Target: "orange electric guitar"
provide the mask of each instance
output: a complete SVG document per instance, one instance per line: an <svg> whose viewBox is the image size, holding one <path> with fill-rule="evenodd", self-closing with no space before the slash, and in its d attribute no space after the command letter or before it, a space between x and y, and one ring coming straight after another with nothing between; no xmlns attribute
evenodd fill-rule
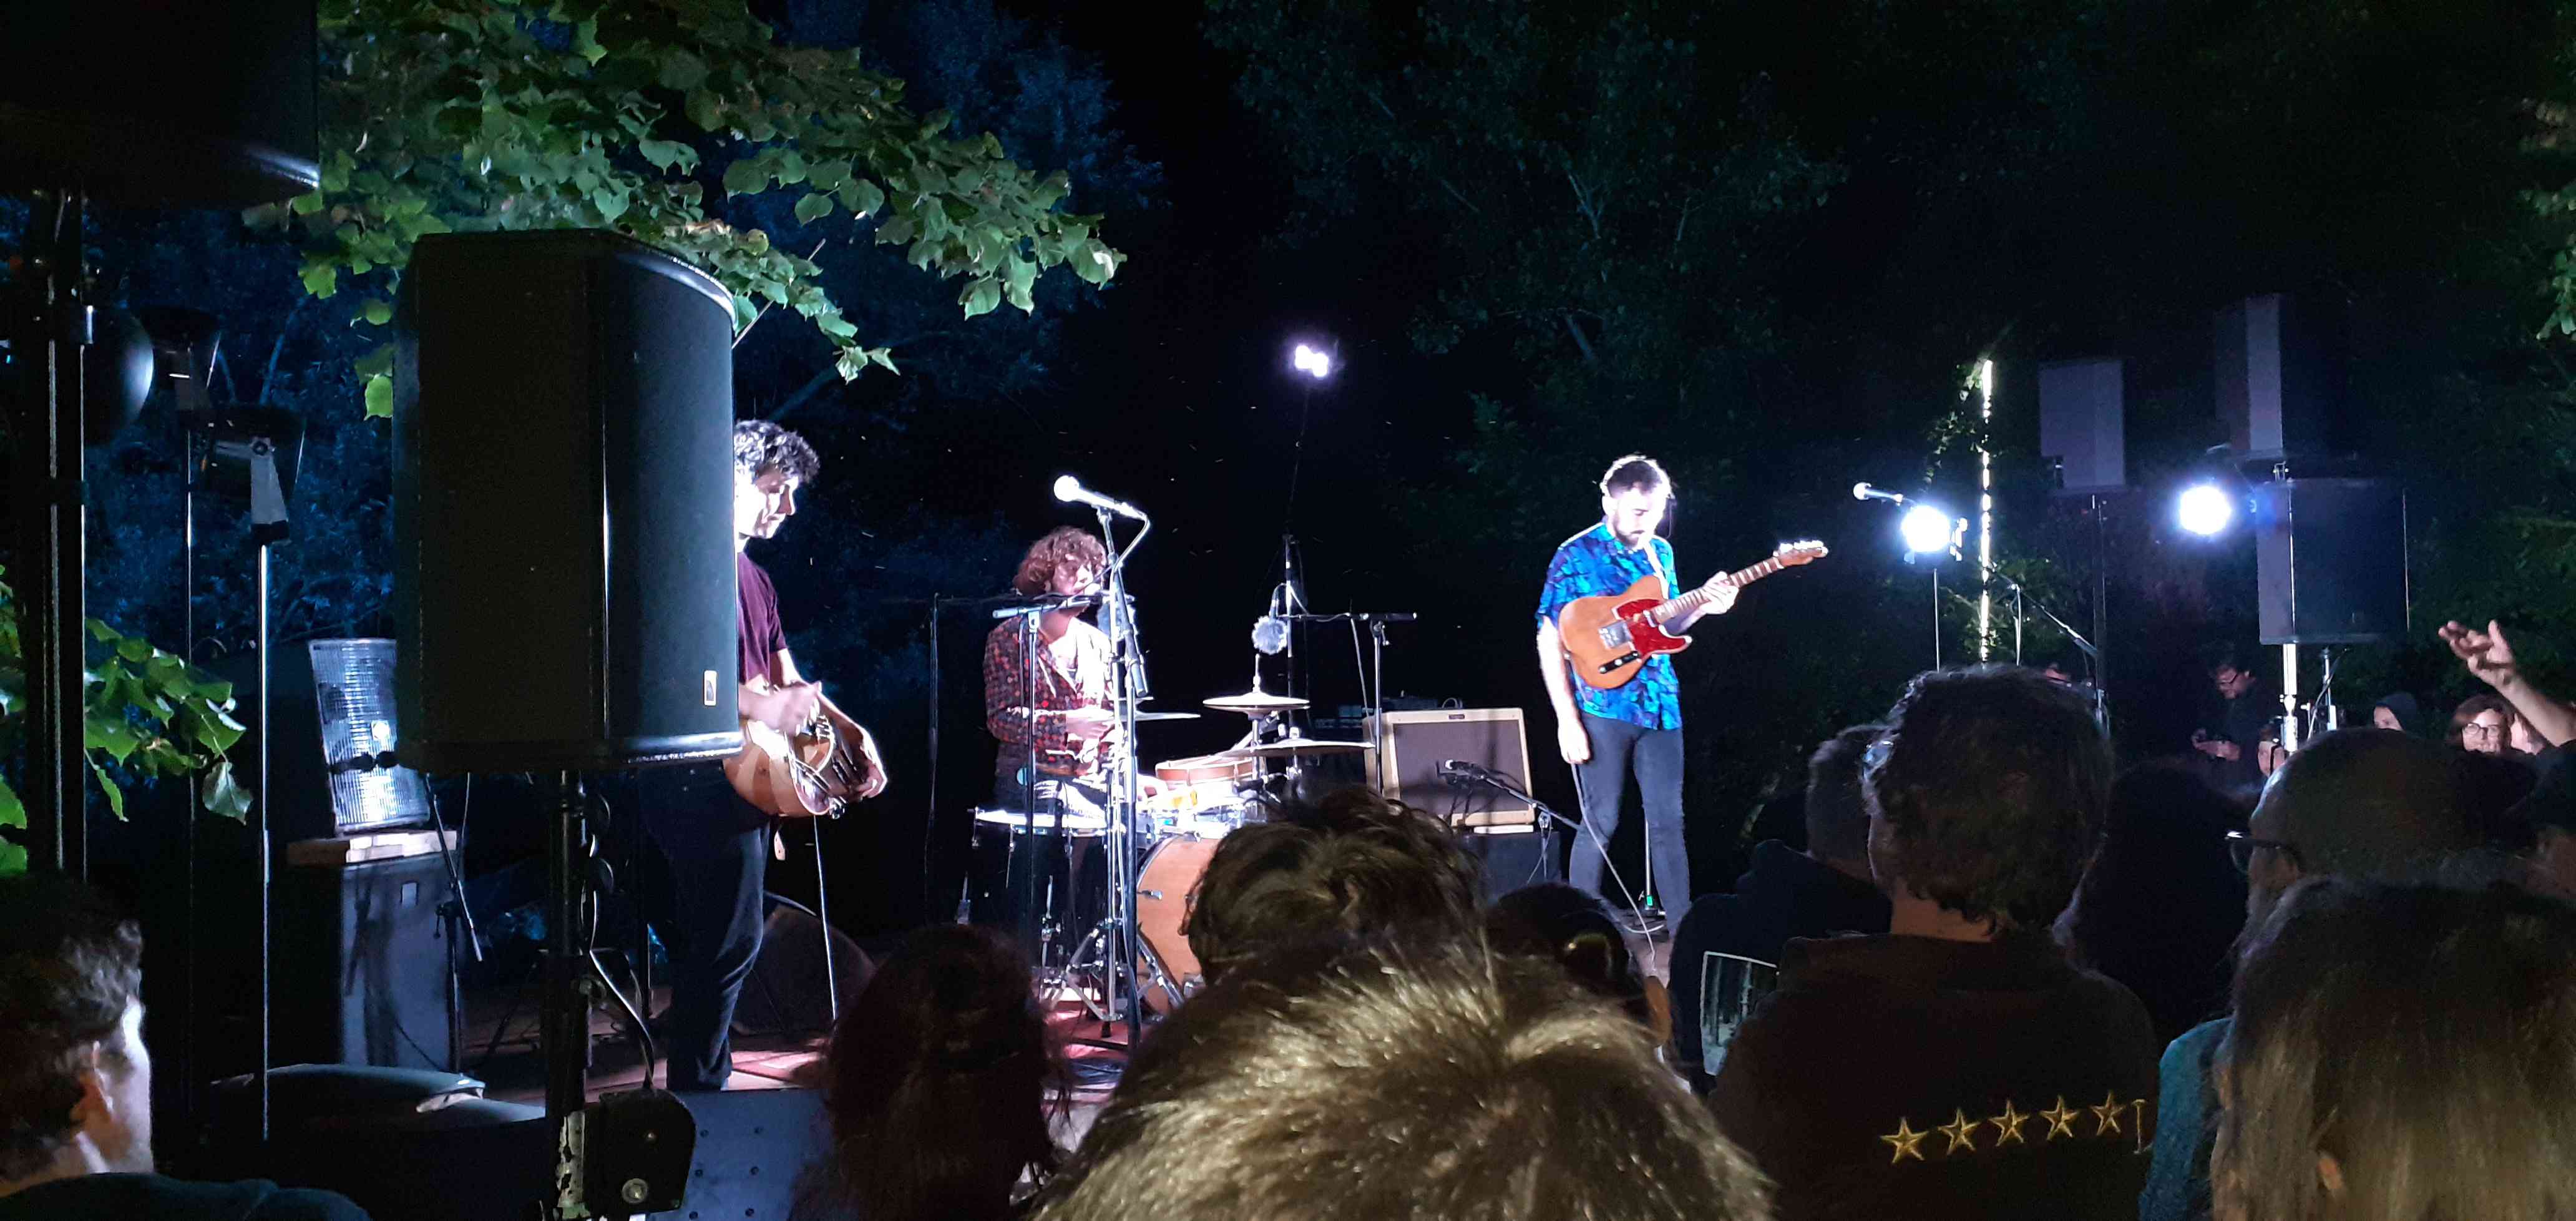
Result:
<svg viewBox="0 0 2576 1221"><path fill-rule="evenodd" d="M1593 687L1610 690L1631 680L1652 656L1681 651L1691 643L1689 636L1669 634L1662 625L1698 609L1714 596L1704 587L1670 600L1662 577L1649 574L1619 594L1581 598L1568 603L1557 617L1561 644L1576 677ZM1724 584L1741 587L1790 567L1801 566L1829 554L1823 543L1810 540L1781 545L1770 559L1723 577Z"/></svg>
<svg viewBox="0 0 2576 1221"><path fill-rule="evenodd" d="M788 818L837 816L857 794L871 772L857 742L847 741L819 705L806 726L795 735L785 735L757 719L742 718L745 743L739 754L723 762L723 772L744 801L767 813ZM750 680L755 690L768 690L765 678Z"/></svg>

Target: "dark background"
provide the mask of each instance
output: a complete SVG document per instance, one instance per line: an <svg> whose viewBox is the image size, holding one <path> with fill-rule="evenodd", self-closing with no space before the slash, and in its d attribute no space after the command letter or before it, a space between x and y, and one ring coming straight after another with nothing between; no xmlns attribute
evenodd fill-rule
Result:
<svg viewBox="0 0 2576 1221"><path fill-rule="evenodd" d="M752 552L776 578L797 659L885 740L895 786L829 831L838 922L872 936L950 914L967 811L986 797L992 749L980 726L981 611L929 601L999 593L1028 540L1081 514L1046 494L1063 472L1156 515L1133 570L1161 710L1247 686L1250 631L1293 533L1314 607L1419 613L1390 634L1387 693L1527 709L1538 793L1572 806L1531 651L1531 609L1550 549L1598 516L1593 481L1622 452L1655 453L1680 481L1673 536L1686 580L1753 563L1786 538L1821 537L1834 556L1755 587L1684 656L1692 857L1701 890L1733 877L1751 810L1832 730L1882 711L1933 655L1930 576L1900 561L1891 510L1847 495L1863 479L1971 509L1976 470L1964 381L1980 356L1999 360L1997 555L2072 623L2089 627L2094 566L2108 564L2113 718L2125 759L2175 754L2205 714L2207 649L2253 642L2251 541L2187 539L2170 526L2170 498L2217 442L2209 312L2251 292L2313 294L2351 319L2343 422L2360 463L2409 483L2416 640L2344 657L2347 708L2401 686L2447 704L2468 691L2428 635L2443 618L2503 616L2525 630L2544 676L2576 629L2564 575L2575 444L2563 339L2538 337L2563 226L2527 198L2569 176L2536 116L2569 90L2558 4L2076 3L1376 7L784 0L759 7L788 40L853 46L1028 164L1063 168L1130 263L1099 293L1055 278L1034 314L957 319L953 291L856 240L826 248L832 291L905 370L838 385L822 341L785 319L763 322L737 350L737 408L803 431L826 461L795 522ZM343 304L302 297L291 252L218 213L109 213L93 255L123 301L187 301L225 318L229 393L291 406L309 420L295 538L277 560L282 639L381 632L387 590L384 427L360 418ZM94 613L160 641L179 639L178 490L165 410L94 457ZM2108 505L2102 556L2084 503L2051 497L2029 377L2042 359L2126 356L2131 494ZM201 662L239 651L248 636L247 551L228 509L207 520L194 593ZM474 868L493 869L534 847L533 820L495 785L477 793ZM1319 710L1356 700L1350 637L1317 631L1299 649ZM1540 161L1572 148L1627 224L1595 232ZM1145 730L1148 759L1215 750L1242 727L1218 716ZM1973 657L1974 605L1942 605L1942 660ZM1296 341L1335 352L1335 376L1314 385L1287 368ZM733 206L791 243L784 199ZM176 790L136 802L138 821L178 817ZM0 236L26 215L0 200ZM2034 658L2064 646L2034 627Z"/></svg>

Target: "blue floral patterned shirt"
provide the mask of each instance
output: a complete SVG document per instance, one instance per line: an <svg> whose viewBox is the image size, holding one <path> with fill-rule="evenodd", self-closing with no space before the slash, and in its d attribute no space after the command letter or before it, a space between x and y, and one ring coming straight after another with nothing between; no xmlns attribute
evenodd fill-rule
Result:
<svg viewBox="0 0 2576 1221"><path fill-rule="evenodd" d="M1603 522L1562 542L1551 563L1537 609L1537 620L1552 623L1567 604L1578 598L1621 593L1642 576L1663 575L1668 598L1674 593L1673 554L1669 543L1659 535L1651 539L1651 550L1631 549L1620 543ZM1599 690L1569 674L1580 711L1607 719L1621 720L1650 729L1680 729L1679 682L1668 654L1646 660L1639 674L1621 687Z"/></svg>

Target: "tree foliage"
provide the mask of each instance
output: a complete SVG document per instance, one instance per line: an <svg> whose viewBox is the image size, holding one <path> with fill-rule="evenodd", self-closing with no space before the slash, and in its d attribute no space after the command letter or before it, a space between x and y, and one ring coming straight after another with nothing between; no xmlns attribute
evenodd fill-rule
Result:
<svg viewBox="0 0 2576 1221"><path fill-rule="evenodd" d="M321 8L326 64L320 189L284 204L252 210L248 220L297 232L304 242L303 285L325 299L348 287L366 295L356 311L371 326L389 322L393 287L417 239L436 232L587 227L613 229L668 251L707 271L733 293L738 331L774 308L799 313L836 346L839 376L853 380L870 364L894 369L890 347L870 344L821 283L813 257L774 244L771 232L725 224L709 200L781 189L793 192L798 241L864 230L919 269L960 282L955 301L968 318L1009 303L1027 312L1039 277L1060 265L1094 286L1108 281L1125 257L1097 237L1099 217L1057 211L1071 187L1063 172L1042 178L1007 159L995 137L952 138L948 114L916 115L903 104L903 82L860 66L855 53L784 47L738 0L554 0L326 0ZM389 350L362 365L370 414L390 411Z"/></svg>

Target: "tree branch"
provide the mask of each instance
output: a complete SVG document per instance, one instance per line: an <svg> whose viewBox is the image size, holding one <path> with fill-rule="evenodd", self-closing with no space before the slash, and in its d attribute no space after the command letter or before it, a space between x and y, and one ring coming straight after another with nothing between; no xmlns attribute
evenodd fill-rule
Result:
<svg viewBox="0 0 2576 1221"><path fill-rule="evenodd" d="M808 401L828 382L837 379L837 366L827 365L782 402L778 407L767 413L765 419L774 423L781 420Z"/></svg>
<svg viewBox="0 0 2576 1221"><path fill-rule="evenodd" d="M1590 341L1581 330L1571 312L1567 312L1562 317L1566 327L1573 339L1583 360L1588 364L1596 361L1595 351Z"/></svg>

